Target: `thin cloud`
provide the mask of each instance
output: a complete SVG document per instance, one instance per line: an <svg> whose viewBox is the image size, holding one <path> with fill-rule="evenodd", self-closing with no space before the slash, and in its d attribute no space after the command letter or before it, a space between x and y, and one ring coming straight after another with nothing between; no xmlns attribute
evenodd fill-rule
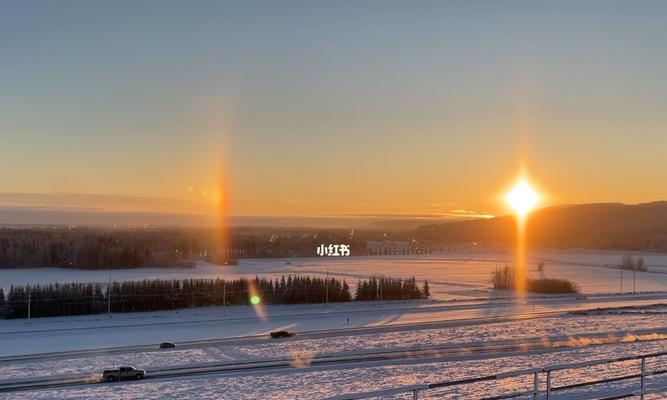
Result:
<svg viewBox="0 0 667 400"><path fill-rule="evenodd" d="M472 210L462 209L456 209L452 210L448 210L444 215L451 218L464 219L487 219L494 218L495 215L487 213L480 212Z"/></svg>

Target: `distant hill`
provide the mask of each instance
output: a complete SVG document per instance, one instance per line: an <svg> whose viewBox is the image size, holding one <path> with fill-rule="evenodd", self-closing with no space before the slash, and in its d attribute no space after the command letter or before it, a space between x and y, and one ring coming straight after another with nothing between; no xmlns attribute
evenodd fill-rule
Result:
<svg viewBox="0 0 667 400"><path fill-rule="evenodd" d="M529 240L529 246L561 248L586 248L632 250L667 250L667 201L632 205L609 203L558 206L537 210L531 214L527 228L527 236ZM456 222L422 226L416 230L415 237L423 241L442 242L479 242L487 244L512 244L516 236L516 224L513 216L502 216L491 219Z"/></svg>

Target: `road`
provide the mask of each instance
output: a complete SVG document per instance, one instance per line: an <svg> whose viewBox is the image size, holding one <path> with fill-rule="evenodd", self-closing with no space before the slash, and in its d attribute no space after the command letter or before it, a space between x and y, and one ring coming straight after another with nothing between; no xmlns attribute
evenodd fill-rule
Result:
<svg viewBox="0 0 667 400"><path fill-rule="evenodd" d="M301 332L291 340L304 340L328 337L393 332L438 328L445 328L461 326L471 326L492 323L497 323L553 317L564 314L559 311L540 311L513 315L505 317L491 317L469 318L413 323L383 325L371 327L355 327L343 329L307 331ZM0 357L0 363L23 361L32 361L54 359L65 359L69 358L156 351L159 345L155 343L146 345L126 346L74 351L40 353L12 356ZM211 339L178 342L177 346L178 350L218 346L227 346L261 344L271 340L267 334Z"/></svg>
<svg viewBox="0 0 667 400"><path fill-rule="evenodd" d="M359 367L361 363L383 363L411 359L426 359L442 362L465 358L482 357L486 358L530 353L577 347L587 347L630 342L667 340L667 328L632 331L608 332L574 336L536 337L528 339L475 343L467 345L453 344L429 347L425 348L416 346L409 349L373 351L359 351L345 354L325 355L318 355L311 357L300 357L225 363L216 363L149 370L146 379L184 378L199 375L240 373L267 370L276 370L352 364ZM108 384L101 382L98 374L84 374L79 376L53 377L0 382L0 392L8 392L98 384Z"/></svg>

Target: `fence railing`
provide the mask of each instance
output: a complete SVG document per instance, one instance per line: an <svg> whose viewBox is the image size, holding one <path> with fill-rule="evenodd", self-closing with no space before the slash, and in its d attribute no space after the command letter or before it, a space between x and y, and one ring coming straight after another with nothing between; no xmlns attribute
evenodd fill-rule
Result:
<svg viewBox="0 0 667 400"><path fill-rule="evenodd" d="M597 399L602 400L620 399L639 396L641 400L645 400L645 395L650 394L667 393L667 386L656 388L646 389L646 377L667 374L667 369L660 369L652 371L647 371L647 360L667 356L667 351L642 355L594 360L576 363L562 364L539 368L510 371L491 375L475 377L464 379L424 384L412 385L374 391L354 393L334 396L326 400L351 400L377 398L405 394L411 394L413 400L418 400L420 393L435 389L475 384L480 382L493 381L519 377L532 377L532 386L530 390L508 393L487 397L480 397L484 400L491 400L510 399L520 397L528 397L535 400L540 399L551 400L555 394L562 391L596 385L637 379L637 387L617 392L610 396ZM625 362L635 360L640 360L639 371L634 374L558 386L553 385L552 376L555 371L571 370L601 365ZM540 382L545 382L545 388L540 387Z"/></svg>

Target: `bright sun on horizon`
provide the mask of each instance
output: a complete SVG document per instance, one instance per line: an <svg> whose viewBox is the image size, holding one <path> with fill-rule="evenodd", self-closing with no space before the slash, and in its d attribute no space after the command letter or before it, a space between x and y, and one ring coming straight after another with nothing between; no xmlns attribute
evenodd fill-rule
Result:
<svg viewBox="0 0 667 400"><path fill-rule="evenodd" d="M525 180L520 180L507 195L506 199L514 211L521 217L525 216L529 212L530 212L537 203L539 199L538 195Z"/></svg>

